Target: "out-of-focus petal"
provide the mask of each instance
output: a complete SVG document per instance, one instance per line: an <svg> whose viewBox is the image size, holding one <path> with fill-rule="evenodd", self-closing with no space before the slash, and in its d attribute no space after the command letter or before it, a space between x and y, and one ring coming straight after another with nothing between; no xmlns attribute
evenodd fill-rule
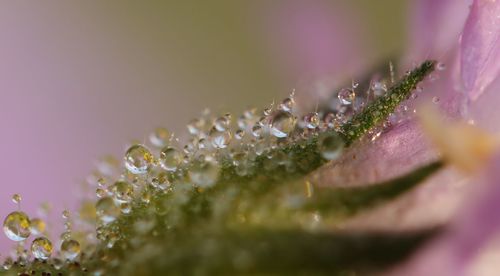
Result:
<svg viewBox="0 0 500 276"><path fill-rule="evenodd" d="M474 100L478 98L484 90L493 80L497 78L500 72L500 1L496 0L475 0L472 5L471 9L464 28L461 43L461 75L465 89L467 90L471 99Z"/></svg>
<svg viewBox="0 0 500 276"><path fill-rule="evenodd" d="M497 212L500 208L500 186L498 180L500 177L500 155L497 153L487 168L480 183L475 183L479 190L476 194L468 195L471 199L469 204L464 205L459 217L450 225L444 233L420 252L415 257L402 267L398 269L396 275L465 275L469 265L486 245L500 230L500 219Z"/></svg>
<svg viewBox="0 0 500 276"><path fill-rule="evenodd" d="M478 126L491 132L500 132L500 114L499 110L500 100L500 93L498 93L500 90L500 78L497 78L488 86L484 92L470 107L470 117Z"/></svg>
<svg viewBox="0 0 500 276"><path fill-rule="evenodd" d="M413 61L418 61L429 58L440 59L450 50L454 48L458 45L458 40L469 11L468 6L472 0L415 0L410 6L410 32L408 52L407 58Z"/></svg>

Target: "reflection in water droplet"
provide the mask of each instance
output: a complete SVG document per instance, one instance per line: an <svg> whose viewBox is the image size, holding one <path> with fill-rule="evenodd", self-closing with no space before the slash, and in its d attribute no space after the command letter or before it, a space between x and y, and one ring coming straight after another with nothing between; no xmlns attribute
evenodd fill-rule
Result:
<svg viewBox="0 0 500 276"><path fill-rule="evenodd" d="M170 132L165 128L160 127L158 128L157 128L151 133L149 137L151 144L159 148L161 148L167 145L171 136Z"/></svg>
<svg viewBox="0 0 500 276"><path fill-rule="evenodd" d="M108 197L106 197L99 199L96 204L96 214L100 221L104 223L105 224L112 222L118 217L120 213L120 209L116 206L112 198Z"/></svg>
<svg viewBox="0 0 500 276"><path fill-rule="evenodd" d="M181 153L174 148L170 147L165 147L160 153L160 164L163 169L171 172L176 171L178 167L182 160L182 156Z"/></svg>
<svg viewBox="0 0 500 276"><path fill-rule="evenodd" d="M318 142L318 147L320 152L323 157L324 158L328 160L334 160L340 157L344 147L344 142L340 136L335 133L324 133L320 135Z"/></svg>
<svg viewBox="0 0 500 276"><path fill-rule="evenodd" d="M30 221L28 216L23 212L17 211L9 214L5 219L3 225L3 229L6 236L10 239L14 241L22 241L29 237L30 233Z"/></svg>
<svg viewBox="0 0 500 276"><path fill-rule="evenodd" d="M342 88L338 93L338 98L342 104L347 105L349 105L353 103L354 101L356 96L354 90L347 88Z"/></svg>
<svg viewBox="0 0 500 276"><path fill-rule="evenodd" d="M271 120L270 125L271 134L275 136L275 137L282 138L286 137L294 130L296 123L296 119L291 113L279 110L275 112L272 116Z"/></svg>
<svg viewBox="0 0 500 276"><path fill-rule="evenodd" d="M212 128L209 134L210 139L212 144L216 149L220 149L225 148L229 145L230 142L232 137L231 132L227 130L223 131L221 131L217 130L214 126L214 128Z"/></svg>
<svg viewBox="0 0 500 276"><path fill-rule="evenodd" d="M33 240L31 247L31 251L34 257L41 260L45 260L49 258L51 254L53 249L52 244L47 238L44 237L40 237Z"/></svg>
<svg viewBox="0 0 500 276"><path fill-rule="evenodd" d="M150 151L144 146L139 144L137 144L130 147L127 151L125 155L125 168L133 174L146 174L154 162L154 158Z"/></svg>
<svg viewBox="0 0 500 276"><path fill-rule="evenodd" d="M44 221L38 218L33 218L35 219L31 219L30 224L30 228L31 234L35 235L39 235L43 234L46 228L46 225Z"/></svg>

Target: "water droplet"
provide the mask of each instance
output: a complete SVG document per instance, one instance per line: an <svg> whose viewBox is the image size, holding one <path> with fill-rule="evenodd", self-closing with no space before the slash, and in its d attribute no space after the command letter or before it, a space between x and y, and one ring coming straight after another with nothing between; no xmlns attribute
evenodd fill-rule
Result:
<svg viewBox="0 0 500 276"><path fill-rule="evenodd" d="M235 138L238 140L244 139L243 138L245 134L246 133L242 130L240 129L235 132Z"/></svg>
<svg viewBox="0 0 500 276"><path fill-rule="evenodd" d="M282 138L286 137L294 130L296 123L296 119L291 113L280 110L278 110L273 114L270 122L270 126L271 134L275 136L275 137Z"/></svg>
<svg viewBox="0 0 500 276"><path fill-rule="evenodd" d="M63 210L62 215L63 218L66 219L70 217L70 212L67 210Z"/></svg>
<svg viewBox="0 0 500 276"><path fill-rule="evenodd" d="M125 155L125 166L130 173L135 174L146 174L154 162L154 158L150 151L144 146L139 144L137 144L130 147L127 151Z"/></svg>
<svg viewBox="0 0 500 276"><path fill-rule="evenodd" d="M338 98L343 105L349 105L353 103L355 99L356 95L354 91L354 90L347 88L342 88L338 93Z"/></svg>
<svg viewBox="0 0 500 276"><path fill-rule="evenodd" d="M150 134L149 139L152 145L153 145L159 148L165 147L168 143L171 137L171 135L169 131L165 128L160 127L158 128L157 128Z"/></svg>
<svg viewBox="0 0 500 276"><path fill-rule="evenodd" d="M292 112L293 109L295 105L294 97L292 96L289 97L284 99L280 105L279 104L279 109L286 112Z"/></svg>
<svg viewBox="0 0 500 276"><path fill-rule="evenodd" d="M11 257L7 257L3 263L3 265L2 266L4 270L10 270L13 264L13 261Z"/></svg>
<svg viewBox="0 0 500 276"><path fill-rule="evenodd" d="M316 112L312 112L307 114L304 116L304 122L306 127L310 129L315 129L319 126L320 122L319 114Z"/></svg>
<svg viewBox="0 0 500 276"><path fill-rule="evenodd" d="M213 146L218 149L226 148L229 144L231 140L232 136L230 131L228 130L222 131L218 131L215 127L213 128L212 128L209 134L210 139Z"/></svg>
<svg viewBox="0 0 500 276"><path fill-rule="evenodd" d="M61 245L60 250L61 253L64 258L71 261L78 257L80 253L80 244L78 241L71 239L67 239L69 240L64 240Z"/></svg>
<svg viewBox="0 0 500 276"><path fill-rule="evenodd" d="M375 96L380 96L387 92L387 87L385 83L383 81L379 80L374 80L376 81L372 81L371 86L371 88Z"/></svg>
<svg viewBox="0 0 500 276"><path fill-rule="evenodd" d="M436 65L436 69L439 71L442 71L446 69L446 65L444 63L440 62L439 61Z"/></svg>
<svg viewBox="0 0 500 276"><path fill-rule="evenodd" d="M440 99L439 97L435 96L432 98L432 102L435 104L439 103Z"/></svg>
<svg viewBox="0 0 500 276"><path fill-rule="evenodd" d="M259 124L255 124L252 128L252 135L257 138L261 137L263 133L263 130L261 125Z"/></svg>
<svg viewBox="0 0 500 276"><path fill-rule="evenodd" d="M120 204L120 211L124 214L129 214L131 211L131 204L127 202L125 202Z"/></svg>
<svg viewBox="0 0 500 276"><path fill-rule="evenodd" d="M30 230L31 234L35 235L39 235L43 234L46 228L46 225L44 221L38 218L35 218L30 221Z"/></svg>
<svg viewBox="0 0 500 276"><path fill-rule="evenodd" d="M34 240L33 241L31 245L31 251L34 257L41 260L45 260L49 258L52 253L53 247L52 248L52 243L47 238L43 237L39 237Z"/></svg>
<svg viewBox="0 0 500 276"><path fill-rule="evenodd" d="M12 197L12 201L16 204L19 204L20 203L22 199L20 195L18 194L14 194Z"/></svg>
<svg viewBox="0 0 500 276"><path fill-rule="evenodd" d="M132 201L133 197L134 189L132 185L125 181L116 181L109 189L113 196L114 200L115 200L120 203L123 203Z"/></svg>
<svg viewBox="0 0 500 276"><path fill-rule="evenodd" d="M16 211L9 214L5 219L3 225L3 229L6 236L10 239L14 241L22 241L29 237L30 233L30 221L28 216L24 212Z"/></svg>
<svg viewBox="0 0 500 276"><path fill-rule="evenodd" d="M64 264L64 263L61 259L57 258L54 258L50 261L52 261L52 266L57 270L61 269Z"/></svg>
<svg viewBox="0 0 500 276"><path fill-rule="evenodd" d="M118 217L120 213L120 209L116 206L112 198L108 197L104 197L104 198L99 199L96 204L96 214L99 219L105 224L112 222Z"/></svg>
<svg viewBox="0 0 500 276"><path fill-rule="evenodd" d="M107 193L104 189L100 188L97 188L96 191L96 196L99 198L101 198L107 195Z"/></svg>
<svg viewBox="0 0 500 276"><path fill-rule="evenodd" d="M321 154L325 159L330 160L334 160L340 157L344 147L344 142L341 137L337 134L328 132L329 133L324 133L320 135L318 142L318 147Z"/></svg>
<svg viewBox="0 0 500 276"><path fill-rule="evenodd" d="M270 115L272 111L272 107L267 107L269 108L264 108L263 113L265 116L269 116Z"/></svg>
<svg viewBox="0 0 500 276"><path fill-rule="evenodd" d="M189 175L194 184L200 187L209 187L215 184L219 174L220 168L219 164L214 160L210 158L205 159L207 160L202 160L195 162L192 167L189 171Z"/></svg>
<svg viewBox="0 0 500 276"><path fill-rule="evenodd" d="M214 125L214 126L217 130L222 132L223 131L227 130L231 122L231 115L230 113L226 113L225 115L220 117L215 120Z"/></svg>

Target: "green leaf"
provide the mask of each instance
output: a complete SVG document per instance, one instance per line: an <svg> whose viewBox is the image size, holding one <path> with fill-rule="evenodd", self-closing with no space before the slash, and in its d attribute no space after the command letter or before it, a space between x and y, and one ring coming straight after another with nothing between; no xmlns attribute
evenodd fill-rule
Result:
<svg viewBox="0 0 500 276"><path fill-rule="evenodd" d="M305 209L317 210L325 214L335 214L347 216L353 215L362 210L376 206L394 198L408 191L419 184L443 167L444 163L441 161L437 161L415 170L403 176L378 184L365 185L360 187L346 188L322 188L315 192L315 196L311 199Z"/></svg>

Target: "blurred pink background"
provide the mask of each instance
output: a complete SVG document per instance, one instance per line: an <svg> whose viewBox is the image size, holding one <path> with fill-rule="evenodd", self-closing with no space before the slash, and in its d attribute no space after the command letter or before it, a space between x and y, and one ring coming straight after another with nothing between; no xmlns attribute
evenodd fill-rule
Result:
<svg viewBox="0 0 500 276"><path fill-rule="evenodd" d="M12 193L20 193L23 197L22 210L35 217L39 203L50 202L54 211L52 224L63 224L60 215L63 208L74 209L77 205L78 186L92 170L96 159L109 153L121 158L126 143L133 139L145 140L149 132L157 126L165 126L175 132L185 131L183 126L206 106L221 112L238 112L249 106L263 106L287 94L295 86L296 70L284 71L289 65L285 57L275 57L276 49L287 46L273 41L274 34L266 33L260 17L279 9L280 5L269 6L265 1L229 1L178 1L171 3L141 4L137 2L113 1L45 2L7 1L0 3L0 171L1 178L0 213L2 217L17 208L11 200ZM368 35L377 38L372 50L373 56L383 56L400 48L402 26L377 19L394 13L394 9L402 10L402 1L383 1L384 5L361 9L368 1L354 1L355 18L363 18ZM0 238L1 253L14 244L2 234ZM402 16L397 14L390 20L397 20ZM389 10L379 6L391 6Z"/></svg>

